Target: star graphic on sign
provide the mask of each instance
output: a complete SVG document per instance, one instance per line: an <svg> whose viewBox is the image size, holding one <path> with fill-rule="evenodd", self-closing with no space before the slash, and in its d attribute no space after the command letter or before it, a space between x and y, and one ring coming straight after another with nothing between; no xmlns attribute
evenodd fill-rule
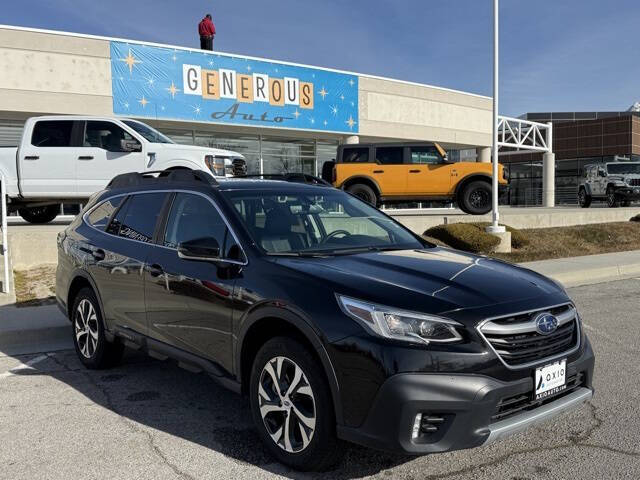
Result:
<svg viewBox="0 0 640 480"><path fill-rule="evenodd" d="M350 103L353 108L355 105L355 104L352 100Z"/></svg>
<svg viewBox="0 0 640 480"><path fill-rule="evenodd" d="M142 105L142 106L144 109L149 102L143 95L141 99L137 101Z"/></svg>
<svg viewBox="0 0 640 480"><path fill-rule="evenodd" d="M209 66L213 66L214 64L213 60L211 60L208 62Z"/></svg>
<svg viewBox="0 0 640 480"><path fill-rule="evenodd" d="M337 115L338 111L338 107L334 105L330 107L331 112L334 116Z"/></svg>
<svg viewBox="0 0 640 480"><path fill-rule="evenodd" d="M252 69L253 68L249 65L247 65L246 69L248 70L246 71L251 71Z"/></svg>
<svg viewBox="0 0 640 480"><path fill-rule="evenodd" d="M296 109L293 114L295 117L297 121L298 117L302 114L297 110L299 109Z"/></svg>
<svg viewBox="0 0 640 480"><path fill-rule="evenodd" d="M155 81L152 77L149 77L147 80L147 81L150 86L154 86L153 85Z"/></svg>
<svg viewBox="0 0 640 480"><path fill-rule="evenodd" d="M349 86L353 86L355 82L354 81L353 79L350 79L348 83L351 85Z"/></svg>
<svg viewBox="0 0 640 480"><path fill-rule="evenodd" d="M165 110L165 106L164 105L160 107L163 112Z"/></svg>
<svg viewBox="0 0 640 480"><path fill-rule="evenodd" d="M128 54L126 57L119 59L121 61L127 64L130 70L130 74L131 74L134 66L138 63L142 63L141 61L136 59L133 55L131 49L128 50Z"/></svg>
<svg viewBox="0 0 640 480"><path fill-rule="evenodd" d="M310 117L309 120L311 124L315 124L315 119L312 117Z"/></svg>
<svg viewBox="0 0 640 480"><path fill-rule="evenodd" d="M171 86L165 89L171 94L172 98L175 98L175 94L180 91L175 85L173 81L172 80Z"/></svg>
<svg viewBox="0 0 640 480"><path fill-rule="evenodd" d="M354 125L357 123L350 114L349 118L345 123L349 126L350 130L353 129Z"/></svg>
<svg viewBox="0 0 640 480"><path fill-rule="evenodd" d="M325 127L328 125L328 124L327 120L324 120L323 123Z"/></svg>
<svg viewBox="0 0 640 480"><path fill-rule="evenodd" d="M129 104L128 102L124 102L123 105L124 108L127 109L129 108Z"/></svg>
<svg viewBox="0 0 640 480"><path fill-rule="evenodd" d="M320 91L318 91L318 94L322 96L323 100L324 100L326 96L327 96L329 92L326 90L325 89L324 85Z"/></svg>
<svg viewBox="0 0 640 480"><path fill-rule="evenodd" d="M343 94L341 94L339 98L342 100L340 101L344 101L345 98Z"/></svg>
<svg viewBox="0 0 640 480"><path fill-rule="evenodd" d="M194 105L196 106L192 106L193 110L196 115L199 115L201 112L201 107L198 105Z"/></svg>

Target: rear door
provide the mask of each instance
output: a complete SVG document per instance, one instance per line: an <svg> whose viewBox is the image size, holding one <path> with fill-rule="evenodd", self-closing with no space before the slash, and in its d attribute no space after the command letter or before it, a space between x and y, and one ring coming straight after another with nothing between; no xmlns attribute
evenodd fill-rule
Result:
<svg viewBox="0 0 640 480"><path fill-rule="evenodd" d="M19 170L22 194L28 197L43 197L68 198L77 196L76 179L76 163L77 147L80 143L79 138L79 130L83 123L71 120L40 120L35 122L31 135L26 134L19 150Z"/></svg>
<svg viewBox="0 0 640 480"><path fill-rule="evenodd" d="M413 146L409 148L407 160L408 164L407 191L409 195L427 195L431 196L446 195L450 192L452 185L452 176L455 172L455 163L448 163L442 158L434 146L427 145L425 146Z"/></svg>
<svg viewBox="0 0 640 480"><path fill-rule="evenodd" d="M145 269L145 297L150 337L214 361L231 372L232 349L231 326L233 306L233 292L237 270L234 262L243 263L238 244L213 201L204 195L193 192L177 192L167 215L166 227L159 233L158 244L153 248ZM203 238L214 238L220 246L221 258L228 262L217 262L185 259L178 256L177 247L182 242Z"/></svg>
<svg viewBox="0 0 640 480"><path fill-rule="evenodd" d="M82 144L75 158L77 165L78 193L88 196L104 188L113 177L119 174L134 171L145 171L144 153L142 151L143 144L130 133L114 122L99 120L89 120L83 123ZM140 151L126 151L123 147L122 140L136 146Z"/></svg>
<svg viewBox="0 0 640 480"><path fill-rule="evenodd" d="M109 325L128 328L142 334L147 334L147 327L144 296L144 264L151 250L156 225L167 196L165 192L135 194L128 197L116 197L100 205L87 216L88 222L95 228L105 233L95 236L93 241L85 246L88 257L88 269L96 283L102 299L105 316Z"/></svg>
<svg viewBox="0 0 640 480"><path fill-rule="evenodd" d="M404 148L401 146L379 146L374 148L375 154L376 165L373 170L374 178L378 183L382 191L382 196L402 196L406 195L407 187L407 176L408 170L407 166L404 162Z"/></svg>

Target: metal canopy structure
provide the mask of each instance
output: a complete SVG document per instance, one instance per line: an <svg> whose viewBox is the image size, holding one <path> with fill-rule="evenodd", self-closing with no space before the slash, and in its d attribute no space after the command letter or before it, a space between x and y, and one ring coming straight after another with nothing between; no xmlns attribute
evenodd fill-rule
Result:
<svg viewBox="0 0 640 480"><path fill-rule="evenodd" d="M498 140L497 144L499 148L503 147L512 148L518 150L543 152L548 153L552 152L552 123L539 123L511 117L499 116L497 126Z"/></svg>

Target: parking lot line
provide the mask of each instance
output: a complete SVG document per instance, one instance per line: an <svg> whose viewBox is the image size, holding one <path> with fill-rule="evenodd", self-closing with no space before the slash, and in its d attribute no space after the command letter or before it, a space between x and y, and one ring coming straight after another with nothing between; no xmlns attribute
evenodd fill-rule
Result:
<svg viewBox="0 0 640 480"><path fill-rule="evenodd" d="M40 355L28 361L17 366L12 368L6 372L0 374L0 380L14 375L19 371L31 369L35 369L32 366L42 361L47 359L56 353L45 353L47 354Z"/></svg>

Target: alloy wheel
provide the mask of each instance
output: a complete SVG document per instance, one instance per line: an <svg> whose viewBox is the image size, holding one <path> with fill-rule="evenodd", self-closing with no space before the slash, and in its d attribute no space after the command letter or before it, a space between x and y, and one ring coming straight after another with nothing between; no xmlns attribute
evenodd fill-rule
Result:
<svg viewBox="0 0 640 480"><path fill-rule="evenodd" d="M316 428L316 411L315 398L310 384L302 368L289 358L278 355L267 362L261 371L258 387L258 400L259 410L265 427L269 435L278 446L287 452L296 453L303 451L308 446L312 439Z"/></svg>
<svg viewBox="0 0 640 480"><path fill-rule="evenodd" d="M484 190L480 189L476 189L471 192L469 198L469 203L475 208L479 209L487 205L489 201L489 197L488 193Z"/></svg>
<svg viewBox="0 0 640 480"><path fill-rule="evenodd" d="M99 335L97 314L93 304L86 298L81 300L77 307L74 324L75 335L78 348L83 356L89 359L94 355L98 344Z"/></svg>

